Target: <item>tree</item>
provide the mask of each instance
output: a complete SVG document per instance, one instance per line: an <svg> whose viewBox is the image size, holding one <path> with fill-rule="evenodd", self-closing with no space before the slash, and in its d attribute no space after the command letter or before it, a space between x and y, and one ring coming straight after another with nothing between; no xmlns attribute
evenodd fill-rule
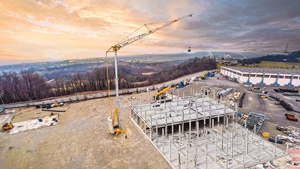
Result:
<svg viewBox="0 0 300 169"><path fill-rule="evenodd" d="M86 71L87 82L88 80L88 86L87 90L95 91L96 89L96 84L94 74L92 72L88 71L87 73Z"/></svg>
<svg viewBox="0 0 300 169"><path fill-rule="evenodd" d="M76 92L80 92L84 91L84 87L83 80L80 73L78 71L76 74L72 75L72 81L71 79L73 87Z"/></svg>

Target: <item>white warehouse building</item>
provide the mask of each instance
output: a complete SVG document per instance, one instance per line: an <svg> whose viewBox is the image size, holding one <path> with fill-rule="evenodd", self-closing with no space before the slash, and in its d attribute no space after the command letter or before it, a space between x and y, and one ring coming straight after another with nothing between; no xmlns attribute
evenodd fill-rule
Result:
<svg viewBox="0 0 300 169"><path fill-rule="evenodd" d="M263 68L259 68L237 67L226 67L222 66L221 69L221 74L230 78L236 78L236 81L240 83L251 84L269 85L274 86L288 86L290 87L295 86L300 86L300 70L298 69L283 69Z"/></svg>

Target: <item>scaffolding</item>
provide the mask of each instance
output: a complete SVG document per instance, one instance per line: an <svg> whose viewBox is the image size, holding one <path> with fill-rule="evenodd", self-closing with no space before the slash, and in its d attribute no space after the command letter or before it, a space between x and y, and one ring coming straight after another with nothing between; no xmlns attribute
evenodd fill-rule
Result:
<svg viewBox="0 0 300 169"><path fill-rule="evenodd" d="M242 126L235 122L237 111L229 108L214 100L209 98L202 93L193 93L193 96L181 96L169 95L165 100L161 100L144 104L141 103L142 98L140 98L140 104L135 104L131 103L131 119L136 126L144 133L146 137L151 143L160 153L170 165L173 168L245 168L254 166L258 164L270 161L284 154L284 152L280 149L275 144L268 142L246 128L246 126Z"/></svg>

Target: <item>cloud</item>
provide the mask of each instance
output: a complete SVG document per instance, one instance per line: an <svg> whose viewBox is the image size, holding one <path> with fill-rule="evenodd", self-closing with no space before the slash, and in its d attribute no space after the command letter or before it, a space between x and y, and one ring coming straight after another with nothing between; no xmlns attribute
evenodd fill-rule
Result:
<svg viewBox="0 0 300 169"><path fill-rule="evenodd" d="M161 1L155 0L151 1L131 0L127 1L107 0L89 0L85 1L69 0L40 0L34 1L26 0L20 1L14 0L0 2L0 48L10 53L0 52L0 59L15 62L23 62L22 55L25 59L45 61L51 59L66 59L104 56L106 50L112 45L118 42L141 26L146 23L155 23L151 28L158 26L166 22L193 12L194 16L175 23L128 46L120 51L120 55L129 54L169 53L184 51L191 46L193 51L202 50L216 50L241 51L246 48L284 48L287 42L290 50L298 50L300 42L300 15L299 11L300 1L295 0L290 2L268 0L258 1L235 0L231 1L212 0L208 1L193 1L169 0ZM145 27L131 36L147 32Z"/></svg>

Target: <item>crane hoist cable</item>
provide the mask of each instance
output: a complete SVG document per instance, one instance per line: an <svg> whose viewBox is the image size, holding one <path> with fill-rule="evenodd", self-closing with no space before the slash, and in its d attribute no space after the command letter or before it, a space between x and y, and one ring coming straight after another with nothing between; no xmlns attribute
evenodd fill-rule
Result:
<svg viewBox="0 0 300 169"><path fill-rule="evenodd" d="M190 32L188 32L188 37L189 43L188 52L191 52L191 41Z"/></svg>
<svg viewBox="0 0 300 169"><path fill-rule="evenodd" d="M111 106L112 100L110 96L110 81L109 74L108 70L109 72L108 58L106 53L106 72L107 86L107 93L109 100L109 108L111 118L112 116L112 111Z"/></svg>

